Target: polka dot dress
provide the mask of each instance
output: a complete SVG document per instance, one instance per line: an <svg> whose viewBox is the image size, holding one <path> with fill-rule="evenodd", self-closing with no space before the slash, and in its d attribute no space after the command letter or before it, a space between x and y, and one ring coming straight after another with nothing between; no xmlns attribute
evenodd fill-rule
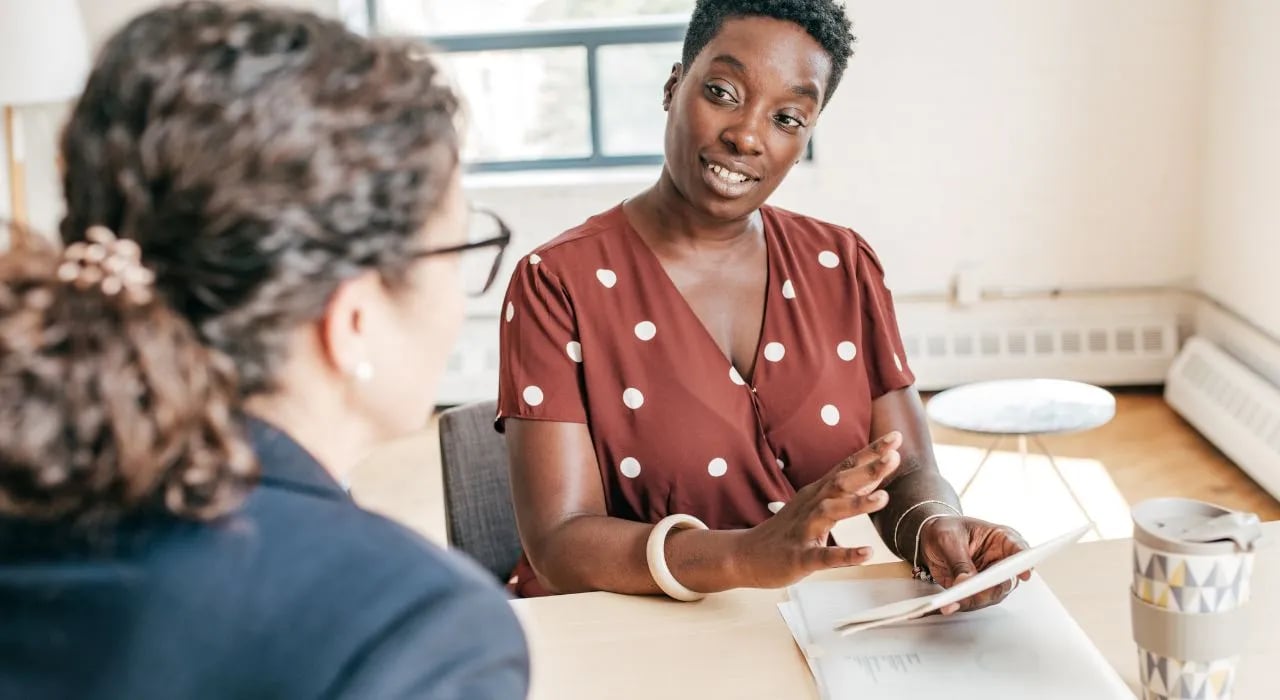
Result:
<svg viewBox="0 0 1280 700"><path fill-rule="evenodd" d="M762 208L768 265L760 343L751 366L732 365L618 206L565 233L518 263L500 312L501 354L498 429L510 419L588 424L610 516L651 523L673 513L687 513L721 529L751 527L781 512L796 492L869 443L872 400L913 383L882 268L866 241L850 230L774 208ZM526 596L544 593L526 560L517 570L517 593Z"/></svg>

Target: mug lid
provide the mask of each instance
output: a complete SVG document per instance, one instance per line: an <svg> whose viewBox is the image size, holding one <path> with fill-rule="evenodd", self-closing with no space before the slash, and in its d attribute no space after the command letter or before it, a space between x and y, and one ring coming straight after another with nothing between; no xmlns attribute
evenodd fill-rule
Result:
<svg viewBox="0 0 1280 700"><path fill-rule="evenodd" d="M1178 498L1161 498L1144 501L1133 507L1132 514L1135 526L1135 538L1153 547L1177 552L1205 554L1254 551L1262 537L1259 516L1250 512L1236 511L1198 500Z"/></svg>

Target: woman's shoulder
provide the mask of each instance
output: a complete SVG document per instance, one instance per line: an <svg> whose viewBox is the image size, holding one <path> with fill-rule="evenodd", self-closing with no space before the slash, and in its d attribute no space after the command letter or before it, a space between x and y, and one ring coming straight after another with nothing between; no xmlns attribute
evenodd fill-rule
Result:
<svg viewBox="0 0 1280 700"><path fill-rule="evenodd" d="M621 203L609 209L594 215L535 248L531 253L532 259L539 262L546 258L569 259L600 255L600 251L612 248L620 244L619 236L627 230L628 224Z"/></svg>
<svg viewBox="0 0 1280 700"><path fill-rule="evenodd" d="M825 251L835 252L839 258L858 264L867 263L883 273L883 268L878 257L870 243L859 233L852 228L774 206L764 206L761 210L763 216L785 236L788 244L804 252L810 249L819 256Z"/></svg>
<svg viewBox="0 0 1280 700"><path fill-rule="evenodd" d="M256 490L237 516L248 521L267 559L280 562L269 553L290 550L310 553L306 558L317 570L317 576L332 576L347 571L366 577L382 572L396 571L411 588L442 590L471 587L486 580L482 571L465 559L447 551L406 527L381 515L363 509L350 501L315 496L264 485Z"/></svg>

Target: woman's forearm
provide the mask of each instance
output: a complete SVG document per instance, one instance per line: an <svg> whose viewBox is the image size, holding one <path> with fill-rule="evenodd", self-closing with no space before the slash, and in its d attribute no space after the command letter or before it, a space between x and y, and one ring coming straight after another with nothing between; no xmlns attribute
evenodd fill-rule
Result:
<svg viewBox="0 0 1280 700"><path fill-rule="evenodd" d="M931 459L904 456L904 467L897 478L885 488L889 495L889 505L871 517L885 544L896 554L911 564L912 552L918 530L925 519L936 514L954 514L960 512L960 502L953 488L940 473Z"/></svg>
<svg viewBox="0 0 1280 700"><path fill-rule="evenodd" d="M583 515L569 519L545 537L542 544L530 553L530 561L543 586L555 593L570 593L600 590L628 594L662 594L652 576L647 563L646 548L652 525L599 515ZM668 567L676 580L689 589L704 593L718 592L751 584L737 570L735 553L742 531L672 530L667 536L665 548Z"/></svg>
<svg viewBox="0 0 1280 700"><path fill-rule="evenodd" d="M891 551L911 563L917 535L923 521L933 515L959 513L961 504L954 490L938 470L923 402L914 388L907 388L887 394L873 402L872 433L878 435L897 429L904 435L901 451L902 465L885 488L889 496L888 506L871 517L882 538Z"/></svg>

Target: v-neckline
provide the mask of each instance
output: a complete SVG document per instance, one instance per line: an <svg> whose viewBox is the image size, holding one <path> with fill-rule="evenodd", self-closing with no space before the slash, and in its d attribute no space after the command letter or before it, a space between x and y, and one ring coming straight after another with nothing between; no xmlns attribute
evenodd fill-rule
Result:
<svg viewBox="0 0 1280 700"><path fill-rule="evenodd" d="M764 303L761 313L760 326L753 355L753 362L749 372L745 374L733 362L731 351L727 353L720 347L715 338L671 277L661 260L633 225L626 213L624 203L617 205L617 213L625 225L627 237L633 241L640 252L658 271L669 292L679 299L680 304L700 330L705 341L745 383L746 387L752 391L757 390L757 375L762 364L766 333L770 318L770 291L775 272L774 267L775 254L771 227L762 207L760 211L766 258L766 273Z"/></svg>

